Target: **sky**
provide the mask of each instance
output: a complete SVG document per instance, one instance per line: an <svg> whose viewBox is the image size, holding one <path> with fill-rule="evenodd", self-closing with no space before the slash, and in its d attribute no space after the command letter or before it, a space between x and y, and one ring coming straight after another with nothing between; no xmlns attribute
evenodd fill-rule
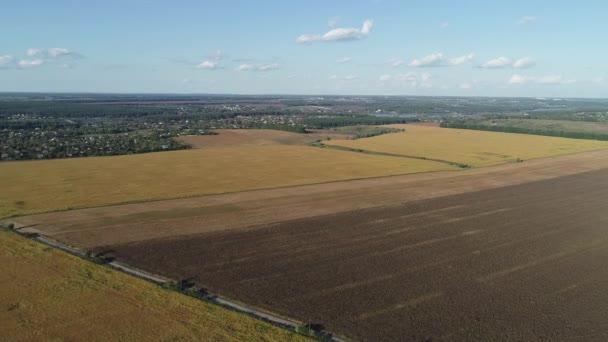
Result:
<svg viewBox="0 0 608 342"><path fill-rule="evenodd" d="M81 0L25 1L1 0L0 12L0 91L56 92L257 94L374 95L584 97L608 97L608 1L406 1L376 0L346 1L264 1L219 1Z"/></svg>

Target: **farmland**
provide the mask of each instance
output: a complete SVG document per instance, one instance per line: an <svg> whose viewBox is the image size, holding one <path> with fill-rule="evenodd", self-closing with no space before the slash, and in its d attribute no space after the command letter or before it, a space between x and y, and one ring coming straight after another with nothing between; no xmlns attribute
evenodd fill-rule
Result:
<svg viewBox="0 0 608 342"><path fill-rule="evenodd" d="M488 132L441 128L416 125L390 125L390 127L404 128L406 132L383 135L369 138L354 140L331 140L325 144L369 151L442 160L479 167L557 155L608 148L608 142L580 140L529 135Z"/></svg>
<svg viewBox="0 0 608 342"><path fill-rule="evenodd" d="M600 297L608 277L602 262L608 255L608 238L603 228L608 222L606 211L608 152L595 151L457 172L440 172L276 189L34 215L17 219L18 224L35 225L26 231L39 232L65 242L107 253L120 260L177 279L188 278L207 290L290 317L321 324L330 331L363 340L426 339L529 339L533 337L604 340L608 331L603 318L607 313Z"/></svg>
<svg viewBox="0 0 608 342"><path fill-rule="evenodd" d="M246 316L166 290L146 282L89 262L5 231L0 231L0 305L0 330L5 341L47 340L191 340L224 341L260 340L269 341L305 341L303 337Z"/></svg>
<svg viewBox="0 0 608 342"><path fill-rule="evenodd" d="M36 234L178 281L183 280L222 298L357 340L604 340L608 338L604 289L608 281L604 260L608 257L608 201L608 142L442 128L436 119L417 124L378 126L350 126L382 119L367 114L344 115L329 106L288 106L278 101L271 106L206 104L191 103L162 103L115 108L107 128L96 112L81 125L63 118L59 112L25 122L31 134L43 136L35 127L41 119L46 129L64 127L66 136L115 128L154 131L165 139L188 145L192 149L133 155L0 162L0 218L23 232ZM0 314L0 328L12 337L27 329L24 339L114 339L269 340L301 339L283 330L164 289L6 232L0 232L1 303L8 309ZM128 118L129 126L121 126L122 110L133 110L146 119ZM231 129L254 122L269 129ZM25 137L30 150L38 152L38 140ZM21 114L15 114L5 124L22 125ZM293 117L285 113L306 109L306 114ZM174 106L183 112L178 119L170 112ZM245 111L265 112L248 119Z"/></svg>
<svg viewBox="0 0 608 342"><path fill-rule="evenodd" d="M536 129L552 131L579 132L604 133L608 133L608 124L600 122L590 122L566 120L529 119L496 119L492 120L486 120L481 122L481 124L490 126L491 125Z"/></svg>
<svg viewBox="0 0 608 342"><path fill-rule="evenodd" d="M418 339L428 338L467 339L529 339L533 336L543 336L548 339L567 338L606 339L608 330L605 324L604 286L608 277L603 261L608 255L608 237L604 228L608 224L607 207L608 184L603 181L608 174L603 169L594 171L505 187L348 211L243 228L100 246L98 250L112 253L119 260L178 279L187 277L211 291L292 317L298 317L322 324L331 331L364 340L390 340L396 337ZM459 315L444 315L457 311Z"/></svg>
<svg viewBox="0 0 608 342"><path fill-rule="evenodd" d="M272 145L268 146L240 146L221 148L188 150L126 156L36 161L0 163L0 186L3 190L0 195L0 217L12 215L106 205L130 202L155 200L287 186L431 171L453 169L449 165L422 160L358 154L350 152L326 150L307 146L291 146Z"/></svg>

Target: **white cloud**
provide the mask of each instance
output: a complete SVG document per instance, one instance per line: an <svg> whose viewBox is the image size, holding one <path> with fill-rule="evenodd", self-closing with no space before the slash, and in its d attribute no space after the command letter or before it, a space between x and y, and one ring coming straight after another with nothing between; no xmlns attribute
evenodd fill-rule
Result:
<svg viewBox="0 0 608 342"><path fill-rule="evenodd" d="M518 24L523 25L530 24L536 21L537 18L533 16L523 16L523 17L519 19Z"/></svg>
<svg viewBox="0 0 608 342"><path fill-rule="evenodd" d="M569 84L577 82L571 79L566 80L560 75L547 75L539 77L530 76L515 74L511 76L508 82L510 84Z"/></svg>
<svg viewBox="0 0 608 342"><path fill-rule="evenodd" d="M19 66L23 68L27 68L40 66L40 65L44 64L44 60L40 59L35 59L33 60L20 60L18 63Z"/></svg>
<svg viewBox="0 0 608 342"><path fill-rule="evenodd" d="M473 60L474 59L474 55L472 52L471 54L459 57L448 59L448 65L452 65L456 66L457 65L461 65L469 62Z"/></svg>
<svg viewBox="0 0 608 342"><path fill-rule="evenodd" d="M512 60L506 57L497 57L499 58L492 59L487 61L480 65L481 68L501 68L508 67L512 65Z"/></svg>
<svg viewBox="0 0 608 342"><path fill-rule="evenodd" d="M279 69L280 67L277 63L273 63L271 64L242 64L238 66L235 70L238 71L269 71Z"/></svg>
<svg viewBox="0 0 608 342"><path fill-rule="evenodd" d="M388 64L393 67L398 67L406 63L405 62L405 61L401 59L395 58L393 58L389 60L388 59L387 64Z"/></svg>
<svg viewBox="0 0 608 342"><path fill-rule="evenodd" d="M475 58L473 53L466 55L458 57L452 58L447 58L440 53L433 53L422 58L413 60L407 65L415 67L425 67L448 66L455 66L464 64L470 62Z"/></svg>
<svg viewBox="0 0 608 342"><path fill-rule="evenodd" d="M296 40L297 43L310 43L318 41L334 41L353 40L362 39L368 36L371 31L373 24L371 20L365 20L362 25L361 29L355 28L336 28L329 31L322 35L318 34L303 34L297 37Z"/></svg>
<svg viewBox="0 0 608 342"><path fill-rule="evenodd" d="M213 70L217 69L219 66L218 62L208 60L204 60L204 61L196 66L196 68L202 69Z"/></svg>
<svg viewBox="0 0 608 342"><path fill-rule="evenodd" d="M344 64L349 63L353 60L352 59L351 57L345 57L343 58L342 58L336 61L339 64Z"/></svg>
<svg viewBox="0 0 608 342"><path fill-rule="evenodd" d="M513 63L513 67L516 68L520 69L527 68L534 66L536 63L537 62L533 59L529 57L525 57L518 59Z"/></svg>
<svg viewBox="0 0 608 342"><path fill-rule="evenodd" d="M535 65L536 61L529 57L525 57L517 59L513 61L512 59L505 57L497 57L497 58L489 60L485 62L478 67L483 68L493 69L502 68L513 68L522 69L531 67Z"/></svg>
<svg viewBox="0 0 608 342"><path fill-rule="evenodd" d="M48 54L51 58L56 58L72 54L72 52L65 48L51 48L47 50Z"/></svg>
<svg viewBox="0 0 608 342"><path fill-rule="evenodd" d="M393 78L391 77L393 76L386 74L379 76L379 80L383 82L389 81Z"/></svg>
<svg viewBox="0 0 608 342"><path fill-rule="evenodd" d="M26 51L26 55L29 57L33 57L38 55L42 53L43 51L42 49L34 48L30 48Z"/></svg>
<svg viewBox="0 0 608 342"><path fill-rule="evenodd" d="M15 61L15 59L13 56L9 55L0 55L0 68L5 68L11 66L12 66Z"/></svg>
<svg viewBox="0 0 608 342"><path fill-rule="evenodd" d="M329 77L330 80L349 81L355 80L358 79L358 76L354 75L339 76L335 74Z"/></svg>
<svg viewBox="0 0 608 342"><path fill-rule="evenodd" d="M444 22L440 24L440 28L443 29L447 28L449 25L449 23L448 22Z"/></svg>

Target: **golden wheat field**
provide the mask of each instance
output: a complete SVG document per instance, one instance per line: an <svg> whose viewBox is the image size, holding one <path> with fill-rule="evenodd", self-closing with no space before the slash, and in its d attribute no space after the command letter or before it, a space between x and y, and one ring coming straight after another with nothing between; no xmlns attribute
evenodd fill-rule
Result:
<svg viewBox="0 0 608 342"><path fill-rule="evenodd" d="M0 307L0 328L2 340L11 341L44 340L131 341L166 341L170 340L211 341L304 341L306 338L250 317L164 289L156 285L90 262L24 238L11 232L0 231Z"/></svg>
<svg viewBox="0 0 608 342"><path fill-rule="evenodd" d="M332 140L325 143L332 145L371 151L436 159L465 164L477 167L487 166L523 160L608 148L608 142L518 134L442 128L414 125L388 125L404 129L404 133L396 133L355 140Z"/></svg>
<svg viewBox="0 0 608 342"><path fill-rule="evenodd" d="M370 155L305 146L247 146L165 152L125 156L0 163L0 217L13 215L132 202L163 199L316 183L450 169L449 165L428 161L394 157Z"/></svg>

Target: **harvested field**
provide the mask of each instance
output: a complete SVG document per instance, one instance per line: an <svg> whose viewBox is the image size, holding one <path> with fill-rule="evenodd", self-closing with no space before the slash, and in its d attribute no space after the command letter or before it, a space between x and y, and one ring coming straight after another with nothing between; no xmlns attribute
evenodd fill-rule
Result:
<svg viewBox="0 0 608 342"><path fill-rule="evenodd" d="M122 203L165 199L267 188L280 187L362 178L452 169L449 165L429 161L392 157L369 155L304 146L249 146L243 146L166 152L124 156L36 161L8 162L0 164L0 217L24 214Z"/></svg>
<svg viewBox="0 0 608 342"><path fill-rule="evenodd" d="M261 341L303 341L307 339L250 317L167 290L147 282L89 262L6 231L0 231L0 329L3 341L87 341L132 340L146 341L157 340L228 341L256 340Z"/></svg>
<svg viewBox="0 0 608 342"><path fill-rule="evenodd" d="M379 178L236 193L103 207L33 215L9 220L21 226L30 226L27 231L41 233L74 246L90 248L102 245L115 244L241 228L315 216L386 205L396 205L443 196L520 184L608 168L608 149L501 165L492 167L453 172L449 171Z"/></svg>
<svg viewBox="0 0 608 342"><path fill-rule="evenodd" d="M330 132L332 131L320 132L316 132L304 134L275 130L253 129L219 129L215 131L218 135L189 136L185 136L177 138L181 142L191 145L196 148L207 148L224 147L248 145L303 145L329 138L339 138L344 139L346 135Z"/></svg>
<svg viewBox="0 0 608 342"><path fill-rule="evenodd" d="M358 339L374 341L435 339L468 340L608 340L608 332L606 287L608 283L608 200L608 169L595 171L507 187L319 216L242 229L225 230L179 237L105 246L99 248L131 264L176 278L189 278L211 291L289 316L321 324L331 331Z"/></svg>
<svg viewBox="0 0 608 342"><path fill-rule="evenodd" d="M608 148L608 142L518 134L451 129L414 125L388 125L388 127L404 128L407 132L388 134L374 137L355 140L331 140L325 144L369 151L442 160L479 167L544 157Z"/></svg>
<svg viewBox="0 0 608 342"><path fill-rule="evenodd" d="M537 129L545 131L566 132L608 133L608 123L604 122L587 122L583 121L561 120L535 119L520 119L513 118L509 119L495 119L482 121L481 124L489 126L495 125L511 127Z"/></svg>

